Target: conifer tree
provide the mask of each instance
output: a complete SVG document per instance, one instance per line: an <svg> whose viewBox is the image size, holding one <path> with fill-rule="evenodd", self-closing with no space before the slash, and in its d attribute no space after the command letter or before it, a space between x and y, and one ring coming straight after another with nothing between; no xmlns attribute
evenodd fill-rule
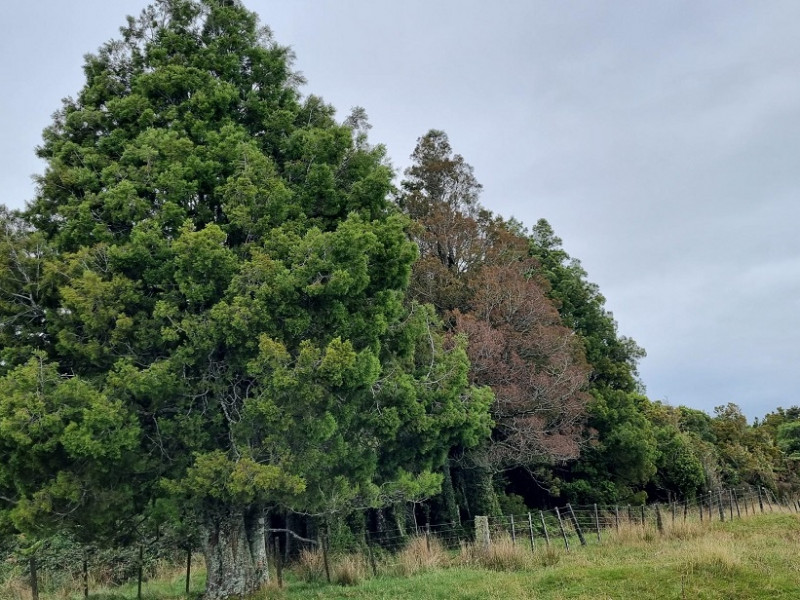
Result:
<svg viewBox="0 0 800 600"><path fill-rule="evenodd" d="M407 236L407 220L387 201L392 175L381 147L368 144L363 110L339 125L332 108L314 96L300 97L288 49L277 44L253 14L235 0L158 0L137 19L129 18L121 36L85 59L86 85L56 115L38 152L47 164L34 200L5 240L19 248L44 248L11 265L11 274L0 279L0 329L6 345L0 365L0 513L19 530L74 526L78 515L92 514L96 526L142 510L158 498L174 500L197 521L207 565L207 598L243 596L266 582L265 517L272 506L319 514L427 496L439 488L438 470L452 445L472 446L488 433L488 394L469 388L464 342L443 340L436 316L426 307L404 301L416 248Z"/></svg>

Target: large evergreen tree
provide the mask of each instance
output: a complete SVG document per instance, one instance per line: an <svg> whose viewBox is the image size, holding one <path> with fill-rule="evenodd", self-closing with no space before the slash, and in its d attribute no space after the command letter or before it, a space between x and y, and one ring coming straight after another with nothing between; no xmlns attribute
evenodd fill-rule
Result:
<svg viewBox="0 0 800 600"><path fill-rule="evenodd" d="M86 84L75 99L66 99L38 152L48 165L23 220L4 213L4 246L18 250L0 278L0 334L4 343L0 374L0 486L3 518L21 530L81 524L77 516L92 513L95 528L143 508L158 497L178 498L198 522L208 569L207 596L213 598L250 593L268 579L264 539L265 511L276 505L321 514L357 505L371 506L434 492L441 478L430 474L441 465L451 445L471 446L488 433L488 394L469 389L464 343L441 338L436 315L404 298L416 251L406 232L407 222L387 201L392 175L382 147L368 145L361 111L341 125L333 119L333 109L315 97L300 98L288 51L236 0L159 0L85 62Z"/></svg>

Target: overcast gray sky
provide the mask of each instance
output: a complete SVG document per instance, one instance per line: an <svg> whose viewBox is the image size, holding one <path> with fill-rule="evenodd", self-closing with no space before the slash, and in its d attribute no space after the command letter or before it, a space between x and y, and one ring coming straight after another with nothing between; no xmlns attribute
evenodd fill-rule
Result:
<svg viewBox="0 0 800 600"><path fill-rule="evenodd" d="M403 169L418 137L431 128L445 129L455 150L471 163L484 186L483 205L531 225L539 218L548 218L570 254L579 259L605 296L623 334L634 338L649 352L639 368L650 398L712 411L714 406L735 401L752 419L779 407L800 404L800 237L796 232L800 217L800 1L617 1L333 0L245 0L273 30L278 41L295 48L298 68L309 80L303 91L320 95L337 107L342 119L355 104L365 107L373 124L372 141L385 143L396 167ZM33 0L6 5L0 29L0 124L2 203L17 208L34 195L30 176L43 170L33 151L63 96L75 95L83 83L82 56L117 34L126 14L138 15L148 0Z"/></svg>

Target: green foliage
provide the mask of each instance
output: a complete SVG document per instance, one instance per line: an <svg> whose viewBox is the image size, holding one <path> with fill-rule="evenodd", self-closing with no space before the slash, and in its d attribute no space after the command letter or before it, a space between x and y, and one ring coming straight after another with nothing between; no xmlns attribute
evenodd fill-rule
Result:
<svg viewBox="0 0 800 600"><path fill-rule="evenodd" d="M800 422L794 421L781 424L777 430L776 435L778 446L787 456L790 460L800 460Z"/></svg>
<svg viewBox="0 0 800 600"><path fill-rule="evenodd" d="M503 515L514 515L519 516L527 513L531 510L527 505L522 497L516 494L510 493L502 493L498 495L498 502L500 506L500 510Z"/></svg>
<svg viewBox="0 0 800 600"><path fill-rule="evenodd" d="M596 439L573 466L569 481L563 485L564 492L576 501L613 503L627 501L657 473L658 446L653 426L643 411L649 401L642 396L626 392L609 390L604 393L594 392L594 400L589 407L588 425L595 434Z"/></svg>
<svg viewBox="0 0 800 600"><path fill-rule="evenodd" d="M382 147L368 144L366 115L358 110L342 125L319 97L300 98L288 48L280 46L241 3L216 0L158 0L137 19L129 18L121 36L85 59L86 86L57 112L37 153L47 164L35 198L21 218L3 209L0 242L0 448L5 459L0 466L0 517L25 531L68 526L90 538L123 514L143 519L205 518L210 514L250 514L271 505L322 513L429 496L441 486L439 471L452 446L472 447L488 434L490 392L469 386L465 340L445 338L431 308L405 301L416 248L408 236L409 223L387 200L393 177Z"/></svg>
<svg viewBox="0 0 800 600"><path fill-rule="evenodd" d="M632 339L617 335L617 325L612 315L605 307L605 300L597 285L589 282L585 271L578 260L571 258L562 246L562 242L545 219L540 219L533 228L530 237L530 254L540 262L538 269L551 285L550 295L556 302L565 324L575 330L583 340L587 359L593 369L591 380L596 389L608 388L630 392L638 390L636 362L645 356L645 352Z"/></svg>
<svg viewBox="0 0 800 600"><path fill-rule="evenodd" d="M57 364L48 361L42 353L38 353L26 363L15 368L0 379L0 450L5 459L0 464L0 484L6 504L7 517L17 529L38 532L60 524L61 520L72 513L80 535L100 537L110 534L114 520L124 517L124 510L129 509L133 492L130 480L120 476L120 470L136 475L136 457L141 431L135 417L127 407L77 377L67 378L61 375Z"/></svg>

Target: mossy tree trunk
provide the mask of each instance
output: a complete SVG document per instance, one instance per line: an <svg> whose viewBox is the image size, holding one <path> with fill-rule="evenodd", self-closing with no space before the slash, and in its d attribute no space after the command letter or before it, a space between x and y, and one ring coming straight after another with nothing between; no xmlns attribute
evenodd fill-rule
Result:
<svg viewBox="0 0 800 600"><path fill-rule="evenodd" d="M217 507L204 512L200 527L201 544L207 566L207 578L205 598L209 600L250 595L269 582L269 575L266 545L266 528L263 510L227 507Z"/></svg>

